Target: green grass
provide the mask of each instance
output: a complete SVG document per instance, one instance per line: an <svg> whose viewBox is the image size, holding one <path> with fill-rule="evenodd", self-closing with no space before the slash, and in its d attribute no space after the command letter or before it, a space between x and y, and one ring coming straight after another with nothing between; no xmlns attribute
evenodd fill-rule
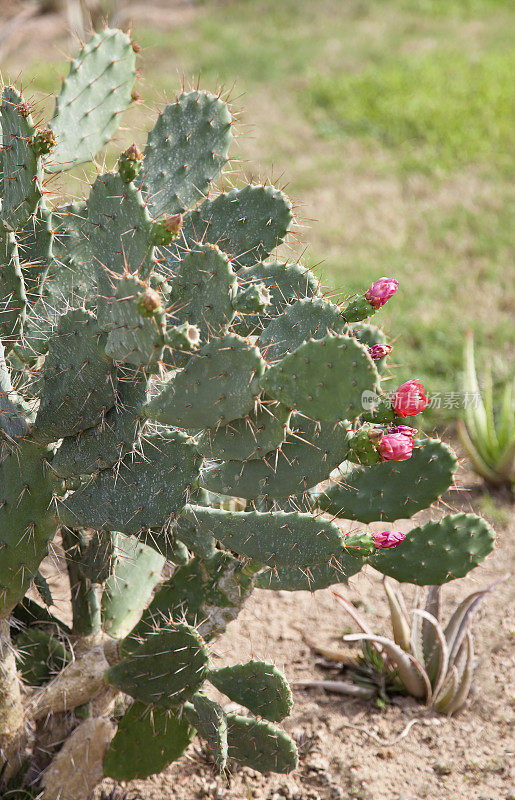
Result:
<svg viewBox="0 0 515 800"><path fill-rule="evenodd" d="M421 15L427 15L437 17L452 17L465 20L485 12L493 13L498 9L507 8L512 5L511 0L401 0L398 4L401 9L408 11L415 12Z"/></svg>
<svg viewBox="0 0 515 800"><path fill-rule="evenodd" d="M278 175L297 204L301 226L293 252L323 275L331 287L347 295L367 288L374 278L387 274L400 279L400 291L374 319L391 335L395 365L392 382L400 383L412 376L422 378L432 393L459 391L463 332L470 326L475 332L480 372L485 358L507 361L514 338L511 314L513 291L509 280L515 223L512 107L514 58L511 40L515 17L513 0L316 0L212 0L200 4L191 21L154 30L136 25L133 36L142 46L142 106L132 107L122 123L128 128L108 150L108 165L114 164L117 152L134 138L143 145L154 116L150 110L165 93L172 98L183 80L199 77L203 88L234 87L231 96L239 112L240 137L234 151L249 177ZM40 59L28 67L13 61L11 75L22 70L49 115L54 108L48 92L59 87L59 76L67 71L56 52L55 62ZM451 409L442 409L443 420L457 413Z"/></svg>
<svg viewBox="0 0 515 800"><path fill-rule="evenodd" d="M485 52L477 55L460 51L451 52L439 48L422 56L398 57L387 54L376 63L356 73L345 71L330 77L317 76L312 79L303 97L306 109L322 134L365 137L397 150L400 161L411 170L456 169L464 165L479 163L506 168L511 163L515 149L515 48L504 52Z"/></svg>

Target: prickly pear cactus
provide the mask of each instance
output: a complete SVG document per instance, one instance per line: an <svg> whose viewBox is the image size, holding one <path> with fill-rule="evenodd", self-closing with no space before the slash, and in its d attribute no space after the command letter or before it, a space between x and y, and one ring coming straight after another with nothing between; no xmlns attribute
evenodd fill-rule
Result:
<svg viewBox="0 0 515 800"><path fill-rule="evenodd" d="M1 103L0 247L0 761L0 783L13 779L39 786L49 800L85 800L103 775L123 780L148 776L180 757L196 733L205 739L220 770L232 759L261 771L289 772L298 764L295 743L277 724L290 712L292 697L284 676L271 664L255 661L233 667L213 665L209 643L236 616L253 587L313 590L344 581L367 564L402 581L439 584L465 574L492 550L494 536L486 523L473 515L450 515L402 535L394 532L369 533L368 522L395 522L431 505L452 485L458 461L448 446L403 424L428 404L419 382L404 383L392 398L380 388L390 348L381 330L366 322L397 290L396 280L381 278L363 294L340 305L325 300L316 275L300 265L274 259L294 222L291 201L272 184L250 184L225 192L212 187L225 168L233 135L230 109L220 96L200 91L183 92L160 113L144 147L134 145L121 154L115 172L100 172L81 201L44 197L44 176L92 159L114 134L121 114L132 100L137 47L120 31L104 29L82 48L62 85L48 129L36 129L28 100L13 86L4 86ZM55 613L51 591L39 567L56 540L62 549L70 584L71 628ZM206 681L248 711L229 715L205 693Z"/></svg>

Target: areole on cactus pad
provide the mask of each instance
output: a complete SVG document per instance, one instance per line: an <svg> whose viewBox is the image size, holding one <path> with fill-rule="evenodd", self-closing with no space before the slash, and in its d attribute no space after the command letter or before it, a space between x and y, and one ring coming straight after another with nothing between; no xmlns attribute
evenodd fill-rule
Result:
<svg viewBox="0 0 515 800"><path fill-rule="evenodd" d="M291 697L285 678L274 665L260 662L212 668L209 644L237 614L253 587L314 590L345 580L366 565L409 582L444 583L476 566L493 548L492 529L475 515L449 515L403 534L390 525L372 535L367 522L393 523L433 504L453 483L458 461L448 446L400 423L428 405L424 387L411 379L391 397L381 388L390 349L383 331L364 321L395 296L397 280L384 277L341 305L326 300L315 274L301 264L276 260L275 254L294 224L291 201L273 184L251 184L227 191L211 188L227 164L233 134L231 110L222 96L198 90L184 91L161 111L147 141L125 149L114 172L101 172L80 201L43 197L43 173L58 172L94 157L116 132L120 114L134 99L135 47L124 33L106 28L82 48L63 84L49 129L36 130L26 101L15 87L4 86L1 106L0 331L0 784L37 785L48 800L86 800L104 774L123 780L146 777L181 756L196 732L206 740L219 770L232 760L261 771L288 772L298 764L295 742L276 724L290 711ZM70 584L71 628L58 617L40 566L58 534ZM247 710L246 715L228 713L205 694L206 680ZM54 737L44 729L52 714ZM376 397L373 407L365 407L364 396ZM18 672L11 644L20 651Z"/></svg>

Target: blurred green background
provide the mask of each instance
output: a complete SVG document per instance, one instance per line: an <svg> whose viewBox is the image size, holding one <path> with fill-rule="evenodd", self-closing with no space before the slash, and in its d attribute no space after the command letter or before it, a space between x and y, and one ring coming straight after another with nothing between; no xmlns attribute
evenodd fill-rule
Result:
<svg viewBox="0 0 515 800"><path fill-rule="evenodd" d="M143 144L155 110L183 84L228 91L238 119L233 180L241 173L253 179L273 177L295 201L298 223L288 254L315 269L338 296L366 290L374 278L385 275L399 279L401 289L376 318L394 340L395 384L414 376L423 380L431 393L459 391L464 331L472 327L476 338L479 366L488 358L505 373L514 339L513 249L514 235L515 3L502 0L212 0L204 3L175 5L173 15L165 6L145 24L145 14L136 14L132 37L142 45L140 100L124 118L124 125L137 131L137 142ZM56 90L66 66L56 50L36 55L22 69L37 98L53 109L47 94ZM124 131L106 157L112 165L118 151L135 137ZM443 408L445 419L457 411Z"/></svg>

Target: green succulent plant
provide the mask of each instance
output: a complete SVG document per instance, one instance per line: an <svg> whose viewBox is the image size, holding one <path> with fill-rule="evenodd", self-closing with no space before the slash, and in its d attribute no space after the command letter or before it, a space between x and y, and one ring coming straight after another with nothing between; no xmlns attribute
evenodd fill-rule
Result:
<svg viewBox="0 0 515 800"><path fill-rule="evenodd" d="M506 379L499 402L499 409L495 408L493 385L491 372L488 366L485 372L483 393L481 392L476 372L473 334L469 331L466 337L464 348L464 365L463 388L467 401L464 420L458 420L458 433L475 472L492 486L505 486L513 487L515 480L515 406L513 402L513 381L511 377Z"/></svg>
<svg viewBox="0 0 515 800"><path fill-rule="evenodd" d="M379 387L388 347L376 362L369 348L386 340L381 330L365 322L396 289L396 281L382 278L364 294L338 306L325 299L316 276L302 265L272 259L294 222L291 201L272 184L248 184L228 191L212 189L226 165L233 134L230 108L220 96L198 90L183 92L160 112L142 151L134 145L121 154L116 171L99 173L80 201L47 196L43 177L90 161L115 135L122 111L134 100L136 47L124 33L105 28L82 47L63 82L48 128L39 130L19 89L4 85L0 110L0 555L0 758L4 785L20 772L50 800L85 800L104 775L123 781L154 774L179 757L197 732L206 740L221 771L229 758L263 772L288 772L297 766L297 746L277 723L290 712L291 694L284 676L271 664L255 661L230 667L214 667L209 643L235 618L253 587L313 590L346 580L368 562L388 575L422 584L443 583L468 572L493 549L493 532L479 516L458 514L379 542L364 528L348 537L344 520L391 522L433 504L453 482L457 459L449 448L437 439L411 438L399 449L409 461L383 460L374 444L387 439L387 426L414 411L389 399ZM70 620L58 615L43 564L55 541L59 540L70 588ZM205 692L207 681L246 711L230 715ZM363 395L376 397L364 428Z"/></svg>
<svg viewBox="0 0 515 800"><path fill-rule="evenodd" d="M428 586L425 599L419 595L415 599L415 608L409 613L400 588L394 588L385 578L384 585L390 613L390 619L393 638L372 633L365 621L339 592L335 592L337 601L359 625L362 632L343 636L345 642L360 642L362 654L345 662L345 676L353 683L363 688L369 697L376 697L380 703L387 702L393 694L408 694L423 701L431 708L448 715L458 712L466 702L472 683L475 665L472 629L473 618L485 596L493 589L495 584L470 594L456 606L445 626L441 619L441 586ZM324 681L320 685L331 692L331 682ZM304 685L314 687L316 682L308 682ZM338 690L342 691L342 685L338 683Z"/></svg>

